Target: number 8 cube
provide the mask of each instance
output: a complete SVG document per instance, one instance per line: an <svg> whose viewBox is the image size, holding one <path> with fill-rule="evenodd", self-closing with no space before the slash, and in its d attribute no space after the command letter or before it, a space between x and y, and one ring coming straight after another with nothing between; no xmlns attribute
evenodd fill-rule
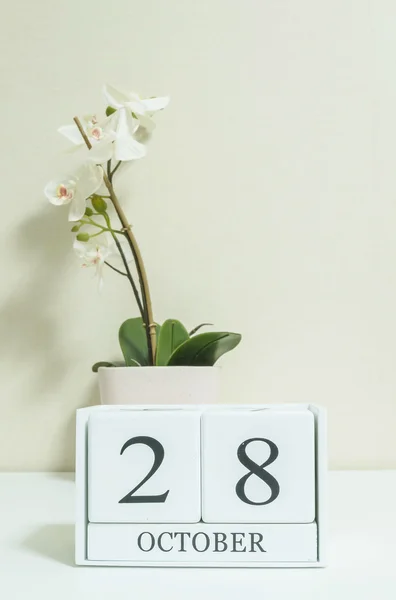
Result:
<svg viewBox="0 0 396 600"><path fill-rule="evenodd" d="M202 520L209 523L309 523L315 521L315 427L313 414L309 411L283 407L278 410L274 407L270 409L215 410L204 412L202 419Z"/></svg>

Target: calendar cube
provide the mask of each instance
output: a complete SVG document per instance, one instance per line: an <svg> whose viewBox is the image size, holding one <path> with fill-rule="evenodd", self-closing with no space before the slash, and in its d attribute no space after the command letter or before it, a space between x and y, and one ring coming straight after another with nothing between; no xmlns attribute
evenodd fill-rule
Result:
<svg viewBox="0 0 396 600"><path fill-rule="evenodd" d="M105 523L137 523L198 522L201 516L200 467L200 411L165 410L107 411L93 413L88 420L88 518L90 522Z"/></svg>
<svg viewBox="0 0 396 600"><path fill-rule="evenodd" d="M275 409L228 410L209 410L202 416L202 464L203 482L202 497L203 521L210 523L309 523L315 520L315 430L314 415L309 410Z"/></svg>

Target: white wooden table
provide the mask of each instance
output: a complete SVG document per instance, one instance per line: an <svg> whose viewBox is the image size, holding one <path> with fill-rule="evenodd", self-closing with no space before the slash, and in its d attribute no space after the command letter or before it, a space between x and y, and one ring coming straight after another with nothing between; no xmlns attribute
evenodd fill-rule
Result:
<svg viewBox="0 0 396 600"><path fill-rule="evenodd" d="M146 569L74 566L74 483L72 474L0 474L0 600L47 600L102 600L162 600L231 599L352 600L396 600L396 471L360 472L345 472L330 473L330 516L329 567L325 569L256 570L242 569Z"/></svg>

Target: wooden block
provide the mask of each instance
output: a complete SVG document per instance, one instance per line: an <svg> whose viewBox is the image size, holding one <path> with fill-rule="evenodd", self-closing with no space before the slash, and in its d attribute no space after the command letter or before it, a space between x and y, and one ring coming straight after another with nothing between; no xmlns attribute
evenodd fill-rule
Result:
<svg viewBox="0 0 396 600"><path fill-rule="evenodd" d="M202 471L203 475L202 506L203 521L211 523L309 523L315 520L315 427L313 414L308 410L279 410L275 409L223 410L209 410L204 413L202 419Z"/></svg>
<svg viewBox="0 0 396 600"><path fill-rule="evenodd" d="M195 523L201 519L200 463L200 410L141 410L137 411L105 411L92 414L88 423L88 521L101 523L142 522L160 523L177 522Z"/></svg>
<svg viewBox="0 0 396 600"><path fill-rule="evenodd" d="M213 525L202 523L192 525L181 523L172 525L88 524L88 560L97 561L107 561L130 562L137 565L154 562L166 565L172 563L188 565L190 563L212 566L232 563L243 565L277 562L291 563L295 562L308 563L317 561L317 530L316 523L307 524L231 525Z"/></svg>

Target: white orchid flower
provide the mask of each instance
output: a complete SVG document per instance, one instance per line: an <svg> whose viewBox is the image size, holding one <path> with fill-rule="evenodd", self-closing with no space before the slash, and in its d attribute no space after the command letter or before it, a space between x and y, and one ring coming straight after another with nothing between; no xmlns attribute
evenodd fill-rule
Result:
<svg viewBox="0 0 396 600"><path fill-rule="evenodd" d="M121 258L116 245L112 237L106 234L100 236L100 241L91 240L87 242L81 242L76 239L72 245L78 257L83 260L82 267L86 268L95 267L95 274L98 278L98 286L100 291L103 287L103 271L105 263L109 260L120 262ZM132 254L129 247L126 243L121 241L122 249L128 263L132 261Z"/></svg>
<svg viewBox="0 0 396 600"><path fill-rule="evenodd" d="M77 221L81 219L85 212L86 208L86 200L89 196L97 191L101 185L103 180L103 172L102 168L90 162L87 162L80 166L75 174L65 176L56 180L50 181L45 187L44 192L49 201L56 206L70 204L69 217L69 221Z"/></svg>
<svg viewBox="0 0 396 600"><path fill-rule="evenodd" d="M89 115L81 118L80 121L82 127L90 142L93 146L104 141L108 141L109 138L114 139L114 134L109 127L110 121L110 117L108 117L101 122L100 123L95 115ZM57 131L63 135L77 147L85 147L85 142L76 124L74 122L73 124L59 127Z"/></svg>
<svg viewBox="0 0 396 600"><path fill-rule="evenodd" d="M107 245L102 245L98 243L82 242L75 240L73 246L74 249L78 257L83 260L82 267L86 268L89 267L94 267L98 278L98 285L100 291L103 286L103 269L105 262L112 252Z"/></svg>
<svg viewBox="0 0 396 600"><path fill-rule="evenodd" d="M163 109L169 104L169 97L163 97L144 99L133 92L127 92L106 84L103 90L106 101L116 112L110 115L114 122L114 128L116 136L115 147L115 158L118 160L132 160L144 156L146 152L145 146L135 139L139 134L138 129L142 126L149 134L154 129L155 124L151 117L156 112Z"/></svg>
<svg viewBox="0 0 396 600"><path fill-rule="evenodd" d="M133 118L129 111L121 111L119 115L111 115L99 123L95 116L87 116L81 119L80 122L92 147L88 155L90 160L96 164L100 164L112 159L124 161L136 160L145 156L146 152L145 146L134 138L134 133L139 129L139 122ZM76 148L87 147L77 126L73 125L62 126L57 130L76 146Z"/></svg>
<svg viewBox="0 0 396 600"><path fill-rule="evenodd" d="M136 118L148 116L149 117L156 112L164 109L168 105L170 100L168 96L148 98L144 99L134 92L128 92L107 84L105 85L103 90L106 101L114 109L119 110L126 107L138 117ZM154 122L152 122L152 126L154 126Z"/></svg>
<svg viewBox="0 0 396 600"><path fill-rule="evenodd" d="M101 163L112 158L116 161L127 161L136 160L144 157L147 151L145 145L140 142L134 137L139 127L139 122L133 118L131 112L125 109L121 109L109 117L109 125L112 129L114 138L111 140L106 140L92 147L89 154L91 159L97 163Z"/></svg>
<svg viewBox="0 0 396 600"><path fill-rule="evenodd" d="M80 119L80 123L92 147L92 151L89 155L89 159L96 163L102 163L114 158L114 149L113 142L116 136L114 129L112 128L113 118L107 117L100 123L95 115L88 115ZM61 126L57 131L74 144L76 149L86 148L85 142L76 124L74 123L71 125Z"/></svg>

